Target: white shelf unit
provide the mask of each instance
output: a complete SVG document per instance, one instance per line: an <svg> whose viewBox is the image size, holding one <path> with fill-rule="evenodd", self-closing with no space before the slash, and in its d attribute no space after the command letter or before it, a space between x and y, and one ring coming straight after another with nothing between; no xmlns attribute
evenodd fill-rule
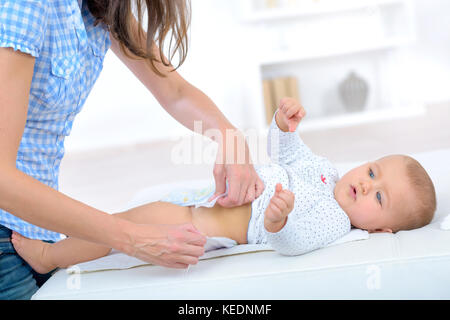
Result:
<svg viewBox="0 0 450 320"><path fill-rule="evenodd" d="M417 115L425 112L425 108L408 90L408 85L395 69L398 62L397 50L414 43L416 36L413 4L411 0L295 0L284 7L265 9L260 6L266 0L241 0L242 23L250 29L258 44L253 50L254 55L252 71L253 94L257 98L252 111L253 125L264 132L267 128L263 96L262 79L280 76L296 76L299 80L299 91L308 115L301 127L301 131L351 126L376 121ZM358 112L347 112L339 100L337 90L339 83L351 70L360 73L367 80L370 89L369 98L365 109Z"/></svg>
<svg viewBox="0 0 450 320"><path fill-rule="evenodd" d="M323 48L317 48L307 49L302 51L296 50L281 52L276 52L272 54L267 54L259 57L259 64L262 66L269 66L278 64L293 63L308 60L333 57L348 54L352 54L378 50L391 49L412 43L413 39L405 37L401 38L396 38L382 39L372 43L362 43L351 44L343 47Z"/></svg>
<svg viewBox="0 0 450 320"><path fill-rule="evenodd" d="M301 131L319 130L326 129L360 125L377 121L388 120L419 116L424 114L426 110L423 105L414 105L416 106L405 108L387 108L379 110L371 110L351 113L329 117L325 117L318 119L306 120L301 126Z"/></svg>

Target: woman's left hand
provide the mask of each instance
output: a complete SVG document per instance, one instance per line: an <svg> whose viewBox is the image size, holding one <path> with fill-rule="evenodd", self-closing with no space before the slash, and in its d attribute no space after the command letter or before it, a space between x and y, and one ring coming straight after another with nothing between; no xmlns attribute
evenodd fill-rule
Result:
<svg viewBox="0 0 450 320"><path fill-rule="evenodd" d="M228 192L226 196L218 199L217 203L224 207L233 207L238 206L252 202L261 195L265 188L264 184L256 172L251 162L250 153L244 136L238 131L231 133L228 130L227 134L231 134L236 138L230 139L225 138L223 144L219 146L219 150L213 172L215 180L216 189L214 194L209 200L213 199L217 196L226 192L226 182L228 182ZM230 143L225 142L230 141Z"/></svg>

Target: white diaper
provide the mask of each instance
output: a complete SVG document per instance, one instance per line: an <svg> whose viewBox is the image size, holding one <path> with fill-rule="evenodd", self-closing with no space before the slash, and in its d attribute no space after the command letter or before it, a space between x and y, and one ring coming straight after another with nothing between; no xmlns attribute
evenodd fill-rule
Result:
<svg viewBox="0 0 450 320"><path fill-rule="evenodd" d="M205 251L205 253L214 250L226 248L231 248L237 245L236 241L232 239L223 237L207 237L207 241L204 247Z"/></svg>
<svg viewBox="0 0 450 320"><path fill-rule="evenodd" d="M195 208L202 207L213 207L218 199L227 195L227 192L226 192L215 197L213 200L209 201L207 200L215 193L215 186L210 186L205 188L195 189L187 189L185 188L171 191L170 193L162 197L160 201L168 202L174 204L182 206L195 206ZM228 185L227 188L228 191Z"/></svg>

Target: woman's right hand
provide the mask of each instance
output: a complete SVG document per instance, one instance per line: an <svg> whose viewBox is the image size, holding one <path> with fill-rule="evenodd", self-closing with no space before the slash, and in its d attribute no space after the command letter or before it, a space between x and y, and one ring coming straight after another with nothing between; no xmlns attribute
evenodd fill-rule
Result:
<svg viewBox="0 0 450 320"><path fill-rule="evenodd" d="M206 242L206 237L199 232L192 224L176 225L135 224L131 222L126 229L130 239L130 243L127 249L123 251L129 255L150 263L166 267L182 269L198 263L199 257L204 254L204 246Z"/></svg>

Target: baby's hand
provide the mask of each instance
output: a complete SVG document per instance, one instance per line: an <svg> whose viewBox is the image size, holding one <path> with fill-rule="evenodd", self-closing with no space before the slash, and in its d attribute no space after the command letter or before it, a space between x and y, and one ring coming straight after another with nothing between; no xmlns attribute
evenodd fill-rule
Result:
<svg viewBox="0 0 450 320"><path fill-rule="evenodd" d="M292 98L282 98L276 116L276 121L278 126L282 131L287 132L294 132L302 119L306 116L306 112L300 103L296 100Z"/></svg>
<svg viewBox="0 0 450 320"><path fill-rule="evenodd" d="M283 191L282 186L279 182L276 186L275 192L265 212L265 216L264 223L266 230L273 233L277 232L283 228L286 222L287 217L294 207L295 195L290 191L286 189Z"/></svg>

